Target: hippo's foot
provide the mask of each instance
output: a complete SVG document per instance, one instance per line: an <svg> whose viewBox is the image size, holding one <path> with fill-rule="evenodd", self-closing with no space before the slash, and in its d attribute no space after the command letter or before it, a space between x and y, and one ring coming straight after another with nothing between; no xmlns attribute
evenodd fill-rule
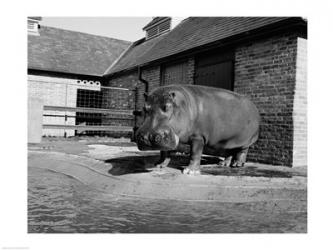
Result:
<svg viewBox="0 0 333 250"><path fill-rule="evenodd" d="M190 168L186 167L188 168L184 168L183 173L183 174L192 175L199 175L200 173L200 169L195 168L197 169Z"/></svg>
<svg viewBox="0 0 333 250"><path fill-rule="evenodd" d="M157 169L160 169L168 166L170 162L170 160L172 159L168 158L162 161L161 160L154 164Z"/></svg>
<svg viewBox="0 0 333 250"><path fill-rule="evenodd" d="M156 168L154 168L159 170L168 166L171 160L170 156L170 152L166 151L161 151L160 154L160 159L154 164Z"/></svg>
<svg viewBox="0 0 333 250"><path fill-rule="evenodd" d="M232 168L239 168L244 167L244 165L245 163L240 161L236 161L234 162L229 166Z"/></svg>
<svg viewBox="0 0 333 250"><path fill-rule="evenodd" d="M232 159L232 156L227 157L226 159L222 160L218 163L219 167L230 167Z"/></svg>
<svg viewBox="0 0 333 250"><path fill-rule="evenodd" d="M238 168L243 167L246 161L247 154L248 150L248 148L243 148L237 151L236 155L235 159L231 165L232 168Z"/></svg>

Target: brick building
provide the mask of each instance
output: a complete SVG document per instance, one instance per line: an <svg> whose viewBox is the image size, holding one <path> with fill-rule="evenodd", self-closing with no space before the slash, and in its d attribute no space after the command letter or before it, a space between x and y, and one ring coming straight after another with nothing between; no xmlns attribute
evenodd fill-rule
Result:
<svg viewBox="0 0 333 250"><path fill-rule="evenodd" d="M307 164L307 160L306 76L306 61L307 21L297 17L191 17L184 20L174 28L171 27L172 19L167 17L157 17L145 26L146 37L133 43L104 74L106 84L110 86L133 88L138 88L138 93L135 105L139 110L144 102L142 94L145 90L145 82L148 82L148 92L158 86L170 84L192 84L205 85L229 89L250 97L257 106L261 115L261 123L259 141L249 149L249 161L291 166L302 166ZM120 105L126 100L119 98L116 102Z"/></svg>
<svg viewBox="0 0 333 250"><path fill-rule="evenodd" d="M37 98L42 99L43 105L66 107L84 107L91 104L84 102L83 97L88 95L91 96L95 93L96 98L98 98L102 82L102 76L105 71L119 56L130 44L130 42L116 39L49 27L39 25L41 18L37 17L28 17L28 99ZM54 111L50 110L43 113L43 124L75 125L78 123L78 119L74 117L75 113L66 111L68 118L64 117L65 111ZM43 128L43 135L48 136L72 136L76 132L72 129L55 129Z"/></svg>

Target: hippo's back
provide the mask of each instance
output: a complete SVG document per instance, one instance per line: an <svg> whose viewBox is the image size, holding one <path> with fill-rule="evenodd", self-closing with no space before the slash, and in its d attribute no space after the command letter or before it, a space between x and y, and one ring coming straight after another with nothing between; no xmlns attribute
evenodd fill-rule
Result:
<svg viewBox="0 0 333 250"><path fill-rule="evenodd" d="M248 146L255 142L258 136L260 116L256 107L250 99L237 93L223 89L204 86L192 85L182 85L181 88L194 99L194 104L197 111L197 119L194 127L198 128L206 137L208 144L214 145L223 142L223 147L230 148Z"/></svg>

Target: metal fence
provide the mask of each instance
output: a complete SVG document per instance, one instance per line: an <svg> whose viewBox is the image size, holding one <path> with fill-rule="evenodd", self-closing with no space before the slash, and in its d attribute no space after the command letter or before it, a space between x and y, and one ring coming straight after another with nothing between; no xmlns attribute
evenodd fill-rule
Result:
<svg viewBox="0 0 333 250"><path fill-rule="evenodd" d="M36 96L42 99L44 104L43 119L43 136L63 136L65 137L86 134L84 135L115 136L129 134L133 131L134 123L133 111L135 107L136 90L132 90L124 88L106 87L95 81L83 81L77 80L69 82L63 81L55 82L36 80L29 82L29 96Z"/></svg>

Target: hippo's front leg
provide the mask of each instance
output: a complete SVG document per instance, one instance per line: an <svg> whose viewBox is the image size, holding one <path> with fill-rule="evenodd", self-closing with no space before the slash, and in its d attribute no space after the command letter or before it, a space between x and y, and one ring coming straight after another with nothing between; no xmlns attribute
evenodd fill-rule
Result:
<svg viewBox="0 0 333 250"><path fill-rule="evenodd" d="M170 152L168 151L160 151L160 157L159 161L155 163L155 166L160 169L160 168L167 167L170 162L171 158L170 157Z"/></svg>
<svg viewBox="0 0 333 250"><path fill-rule="evenodd" d="M202 137L194 137L191 142L190 161L189 165L183 170L183 173L186 174L194 175L196 174L200 174L200 166L201 158L204 146L204 141Z"/></svg>

